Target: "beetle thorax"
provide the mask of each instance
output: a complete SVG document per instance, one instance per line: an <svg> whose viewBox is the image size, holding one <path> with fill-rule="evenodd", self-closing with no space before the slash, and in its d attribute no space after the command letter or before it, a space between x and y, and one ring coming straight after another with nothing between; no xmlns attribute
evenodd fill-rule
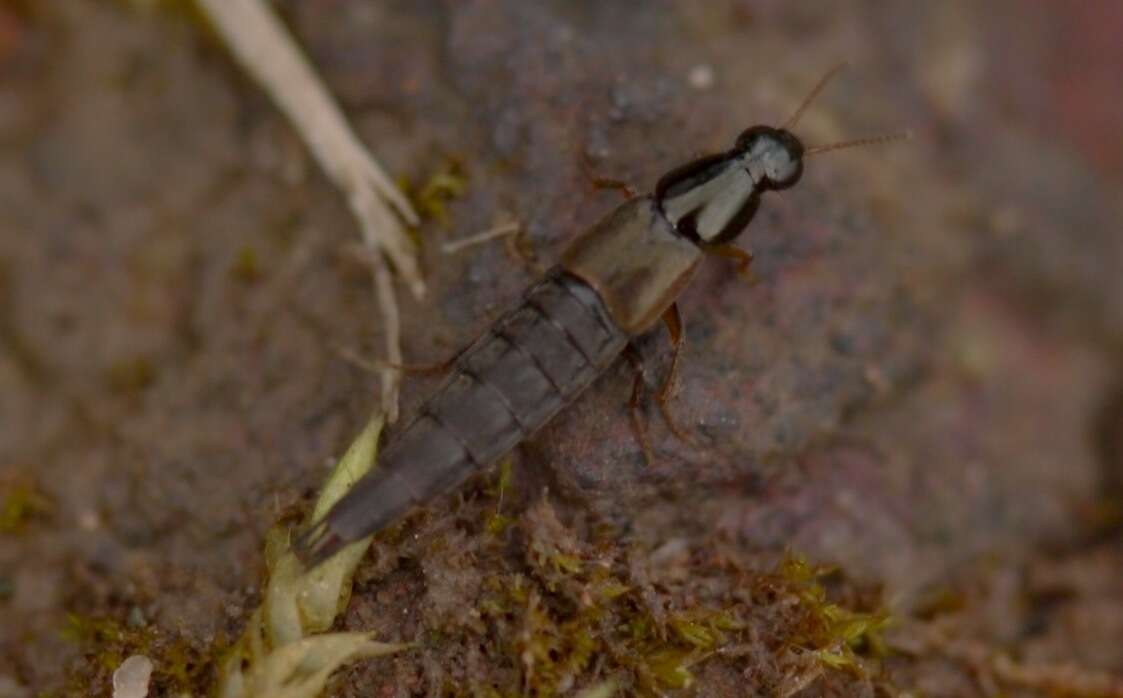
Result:
<svg viewBox="0 0 1123 698"><path fill-rule="evenodd" d="M750 218L760 193L765 190L787 188L800 177L802 149L797 140L787 132L767 127L756 127L743 134L734 148L719 156L704 159L668 176L657 190L657 198L664 214L676 230L690 238L705 243L725 242L739 234Z"/></svg>
<svg viewBox="0 0 1123 698"><path fill-rule="evenodd" d="M669 187L661 202L663 211L671 224L677 229L703 241L712 241L719 237L750 201L757 189L757 182L753 176L753 172L745 167L741 157L733 157L717 163L676 186Z"/></svg>

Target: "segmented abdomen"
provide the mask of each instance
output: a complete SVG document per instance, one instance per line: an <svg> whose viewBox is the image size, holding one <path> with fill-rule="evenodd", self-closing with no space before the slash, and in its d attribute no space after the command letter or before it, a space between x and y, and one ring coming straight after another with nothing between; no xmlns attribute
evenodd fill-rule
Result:
<svg viewBox="0 0 1123 698"><path fill-rule="evenodd" d="M303 544L314 559L324 559L340 546L380 529L413 506L454 487L477 470L497 460L566 406L618 357L629 339L608 316L600 297L581 280L555 269L527 291L520 306L504 315L458 359L450 377L422 407L415 419L384 449L377 467L331 510L322 525L315 526Z"/></svg>

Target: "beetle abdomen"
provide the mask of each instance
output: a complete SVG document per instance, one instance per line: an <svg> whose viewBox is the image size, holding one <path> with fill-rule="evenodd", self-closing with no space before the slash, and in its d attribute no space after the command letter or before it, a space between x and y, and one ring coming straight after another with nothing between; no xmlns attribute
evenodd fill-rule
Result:
<svg viewBox="0 0 1123 698"><path fill-rule="evenodd" d="M378 530L414 506L454 487L475 471L496 461L565 407L617 358L629 339L611 319L598 295L579 279L556 269L529 289L518 307L504 315L458 359L449 378L422 406L416 418L383 451L377 468L358 483L300 543L306 556L316 561L328 557L341 546Z"/></svg>

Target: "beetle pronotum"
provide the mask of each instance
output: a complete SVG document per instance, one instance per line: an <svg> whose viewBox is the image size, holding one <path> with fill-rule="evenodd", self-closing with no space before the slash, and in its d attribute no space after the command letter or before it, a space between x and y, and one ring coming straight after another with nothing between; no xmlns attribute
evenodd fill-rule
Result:
<svg viewBox="0 0 1123 698"><path fill-rule="evenodd" d="M559 263L524 293L521 303L502 317L457 358L448 379L423 405L414 419L383 451L378 467L364 478L320 520L299 538L295 550L312 565L324 560L345 545L380 529L414 506L456 486L474 472L494 462L541 427L582 392L626 350L631 339L652 329L662 319L670 330L677 358L682 339L682 324L675 301L707 254L730 256L747 265L750 255L728 244L748 227L764 192L792 187L801 177L804 158L830 150L900 139L907 133L806 148L790 130L840 65L824 76L783 127L755 126L744 131L730 150L691 162L664 175L651 195L631 198L575 240L563 254ZM675 362L657 400L664 408Z"/></svg>

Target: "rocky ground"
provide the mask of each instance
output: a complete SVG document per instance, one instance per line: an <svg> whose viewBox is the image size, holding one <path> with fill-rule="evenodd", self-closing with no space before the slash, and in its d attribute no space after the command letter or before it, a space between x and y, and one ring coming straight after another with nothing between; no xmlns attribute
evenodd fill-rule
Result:
<svg viewBox="0 0 1123 698"><path fill-rule="evenodd" d="M607 677L642 695L880 695L1123 695L1123 517L1123 233L1119 9L1115 4L843 2L824 8L765 0L603 2L283 0L278 8L375 154L416 193L442 173L464 181L464 195L446 202L430 196L418 237L431 293L423 302L402 295L407 360L437 362L453 354L517 297L534 273L501 242L444 255L440 244L515 218L542 264L620 199L592 185L586 168L648 189L665 170L699 153L725 148L746 125L783 122L818 78L841 59L852 65L810 108L797 131L810 144L912 128L914 141L815 157L798 188L769 198L742 243L756 254L752 285L715 259L682 298L688 341L674 411L702 444L678 443L650 409L655 462L646 464L628 427L629 368L621 364L514 457L509 484L491 472L382 535L360 573L343 626L419 643L413 652L349 667L333 681L331 695L563 695ZM356 224L286 124L184 2L0 1L0 656L0 695L109 695L108 674L128 652L153 656L155 695L203 694L218 656L260 598L263 532L302 507L377 401L375 378L345 359L340 347L372 352L381 345L368 274L349 252ZM402 392L407 416L437 380L416 376ZM656 370L670 359L665 336L640 345Z"/></svg>

